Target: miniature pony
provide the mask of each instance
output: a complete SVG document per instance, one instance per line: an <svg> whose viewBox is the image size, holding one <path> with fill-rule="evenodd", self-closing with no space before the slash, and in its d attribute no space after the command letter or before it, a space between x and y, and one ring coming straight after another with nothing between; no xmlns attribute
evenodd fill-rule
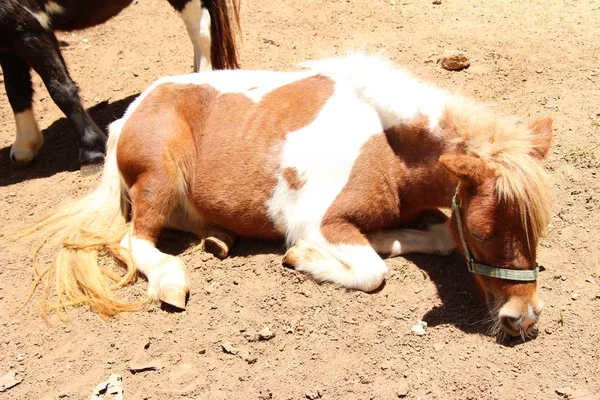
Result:
<svg viewBox="0 0 600 400"><path fill-rule="evenodd" d="M317 280L331 282L346 288L371 291L381 286L388 269L380 255L396 256L410 253L447 254L468 248L471 263L484 266L473 271L494 319L508 335L530 334L544 306L537 294L535 276L537 244L549 221L548 176L541 163L551 144L552 122L549 118L537 120L526 128L494 115L477 103L422 83L377 57L352 56L305 63L308 69L297 72L221 71L160 79L138 97L119 120L110 125L107 158L100 187L86 197L59 210L35 228L58 243L58 259L49 271L57 276L59 298L66 304L82 302L106 316L138 307L115 300L97 262L98 248L106 247L127 265L128 272L119 285L133 277L136 267L148 280L148 297L185 309L189 283L183 261L160 251L155 246L160 231L166 227L188 231L206 239L206 248L220 257L226 257L236 236L285 240L289 247L283 261ZM456 206L450 220L439 209L451 206L453 197ZM503 274L485 273L484 267Z"/></svg>

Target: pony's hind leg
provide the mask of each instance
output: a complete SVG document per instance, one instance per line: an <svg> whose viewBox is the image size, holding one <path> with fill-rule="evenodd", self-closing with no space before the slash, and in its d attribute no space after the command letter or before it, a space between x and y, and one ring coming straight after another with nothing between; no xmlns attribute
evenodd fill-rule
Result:
<svg viewBox="0 0 600 400"><path fill-rule="evenodd" d="M329 281L346 288L362 290L368 292L379 288L384 280L388 269L385 263L373 249L367 240L356 227L348 223L339 223L323 226L318 234L313 235L316 240L299 240L287 251L283 261L297 270L305 272L312 276L316 281Z"/></svg>
<svg viewBox="0 0 600 400"><path fill-rule="evenodd" d="M372 232L367 235L370 242L377 253L387 255L392 257L407 254L415 253L445 255L451 254L454 250L455 246L447 226L447 222L448 218L438 210L432 210L423 214L415 224L416 225L425 229L394 229Z"/></svg>
<svg viewBox="0 0 600 400"><path fill-rule="evenodd" d="M156 248L156 238L147 238L142 234L132 225L131 231L127 233L120 243L121 247L127 249L139 271L145 275L148 281L148 296L153 302L158 300L181 309L185 309L187 296L189 292L189 283L185 271L185 266L181 260L174 256L163 253Z"/></svg>
<svg viewBox="0 0 600 400"><path fill-rule="evenodd" d="M169 179L158 171L153 170L146 173L132 185L129 192L132 205L132 226L129 233L122 239L121 246L128 249L138 270L145 275L148 281L148 295L154 301L158 300L181 309L185 309L187 296L189 292L189 282L186 275L184 263L177 257L160 252L155 246L160 232L167 224L168 217L179 200L180 193L175 182Z"/></svg>
<svg viewBox="0 0 600 400"><path fill-rule="evenodd" d="M212 70L211 51L211 17L208 11L203 5L201 0L169 0L173 7L180 13L181 17L185 24L194 49L194 72L207 71Z"/></svg>
<svg viewBox="0 0 600 400"><path fill-rule="evenodd" d="M82 165L102 163L104 159L106 136L95 124L85 110L78 94L78 88L69 75L65 62L60 52L56 38L52 32L43 28L32 15L33 21L28 25L29 31L14 39L14 48L18 55L30 65L41 77L52 99L67 117L74 127L78 135L79 153L79 159Z"/></svg>
<svg viewBox="0 0 600 400"><path fill-rule="evenodd" d="M16 137L15 141L11 147L10 156L11 160L16 163L24 166L30 164L38 153L43 144L43 136L34 117L32 106L32 102L33 90L31 81L30 68L29 64L14 52L0 52L0 64L4 73L5 87L8 98L14 114L16 126Z"/></svg>

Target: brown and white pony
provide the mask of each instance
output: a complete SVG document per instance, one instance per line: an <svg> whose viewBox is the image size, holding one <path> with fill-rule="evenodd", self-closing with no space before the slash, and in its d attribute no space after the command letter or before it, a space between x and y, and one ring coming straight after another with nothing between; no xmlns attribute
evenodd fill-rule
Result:
<svg viewBox="0 0 600 400"><path fill-rule="evenodd" d="M305 63L308 69L299 72L221 71L160 79L133 101L123 117L109 126L108 151L102 181L93 194L62 208L32 230L59 243L58 257L49 272L56 276L59 304L86 303L99 314L110 315L139 306L115 301L97 261L98 249L105 247L127 265L128 272L118 283L122 285L134 277L136 268L147 277L149 297L184 309L189 289L185 266L179 258L160 252L155 246L159 232L166 227L188 231L204 238L207 250L225 258L236 236L286 240L289 247L283 261L319 281L328 281L347 288L371 291L381 286L388 268L379 254L394 256L411 253L448 254L461 248L455 216L449 220L438 208L449 207L458 184L464 235L475 261L511 270L528 270L536 268L536 246L549 220L546 173L541 162L549 150L552 134L551 119L538 119L528 129L496 116L472 101L423 84L378 58L359 55ZM520 282L479 276L475 278L499 327L511 335L530 333L543 307L536 290L536 282Z"/></svg>
<svg viewBox="0 0 600 400"><path fill-rule="evenodd" d="M10 157L13 162L22 165L31 163L43 145L43 137L35 120L32 108L33 91L30 73L32 68L40 75L52 99L71 122L77 134L80 149L79 158L82 165L101 163L104 159L106 136L96 125L85 110L78 94L78 88L71 78L54 34L55 30L76 30L95 26L116 15L134 0L1 0L0 5L0 64L3 70L6 91L14 114L16 126L16 139L11 148ZM233 17L229 16L228 0L169 0L170 4L180 13L194 47L194 71L217 69L238 68L234 40L233 28L239 24L237 0L232 0Z"/></svg>

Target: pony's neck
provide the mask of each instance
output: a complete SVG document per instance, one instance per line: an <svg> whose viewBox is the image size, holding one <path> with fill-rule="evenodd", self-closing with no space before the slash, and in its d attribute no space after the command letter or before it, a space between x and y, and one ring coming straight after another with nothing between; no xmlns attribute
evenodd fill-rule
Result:
<svg viewBox="0 0 600 400"><path fill-rule="evenodd" d="M389 145L393 150L399 161L399 169L394 173L398 178L398 182L403 212L409 215L416 214L425 209L451 206L451 201L458 183L458 179L448 171L439 161L440 156L456 152L455 148L437 129L429 130L427 118L397 125L385 130L385 134Z"/></svg>

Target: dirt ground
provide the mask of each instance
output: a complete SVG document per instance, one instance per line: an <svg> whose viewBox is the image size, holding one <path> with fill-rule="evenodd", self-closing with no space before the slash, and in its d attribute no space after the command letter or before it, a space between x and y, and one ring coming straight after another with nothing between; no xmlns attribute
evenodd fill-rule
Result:
<svg viewBox="0 0 600 400"><path fill-rule="evenodd" d="M600 392L600 235L600 179L598 157L600 150L600 2L596 0L487 0L443 0L440 6L428 0L243 0L241 62L245 69L292 69L302 60L339 54L358 48L383 53L418 77L492 104L499 112L515 115L524 123L547 114L555 119L555 138L552 152L546 164L552 175L553 220L547 236L541 241L538 261L544 268L539 283L545 305L537 338L526 343L500 342L486 334L485 312L474 292L472 281L459 255L447 258L422 256L386 260L391 270L385 288L375 294L347 291L326 284L318 285L301 274L281 267L283 244L245 240L237 244L232 256L222 262L209 255L191 251L193 238L176 232L164 235L160 247L184 258L193 287L187 311L175 314L156 306L106 322L83 307L70 310L71 323L46 326L39 316L36 299L21 314L13 315L33 280L30 255L33 243L10 243L0 237L0 375L13 370L22 383L0 394L0 399L89 399L95 386L113 373L122 375L126 399L393 399L527 399L591 398ZM70 70L94 119L102 126L119 117L132 98L160 76L192 71L192 48L182 23L165 0L141 0L104 25L81 32L59 34ZM9 164L9 149L14 137L14 121L2 87L0 97L0 227L27 223L67 198L77 197L96 185L99 176L80 176L73 132L36 75L35 112L48 142L36 163L24 171L13 171ZM436 62L443 50L464 49L472 60L471 68L460 72L445 72ZM127 299L143 298L146 282L142 279L119 293ZM162 363L162 370L132 373L129 368L150 361ZM411 334L411 326L421 319L429 323L425 337ZM255 340L262 327L268 327L277 335L269 341ZM241 350L243 357L223 352L224 341Z"/></svg>

